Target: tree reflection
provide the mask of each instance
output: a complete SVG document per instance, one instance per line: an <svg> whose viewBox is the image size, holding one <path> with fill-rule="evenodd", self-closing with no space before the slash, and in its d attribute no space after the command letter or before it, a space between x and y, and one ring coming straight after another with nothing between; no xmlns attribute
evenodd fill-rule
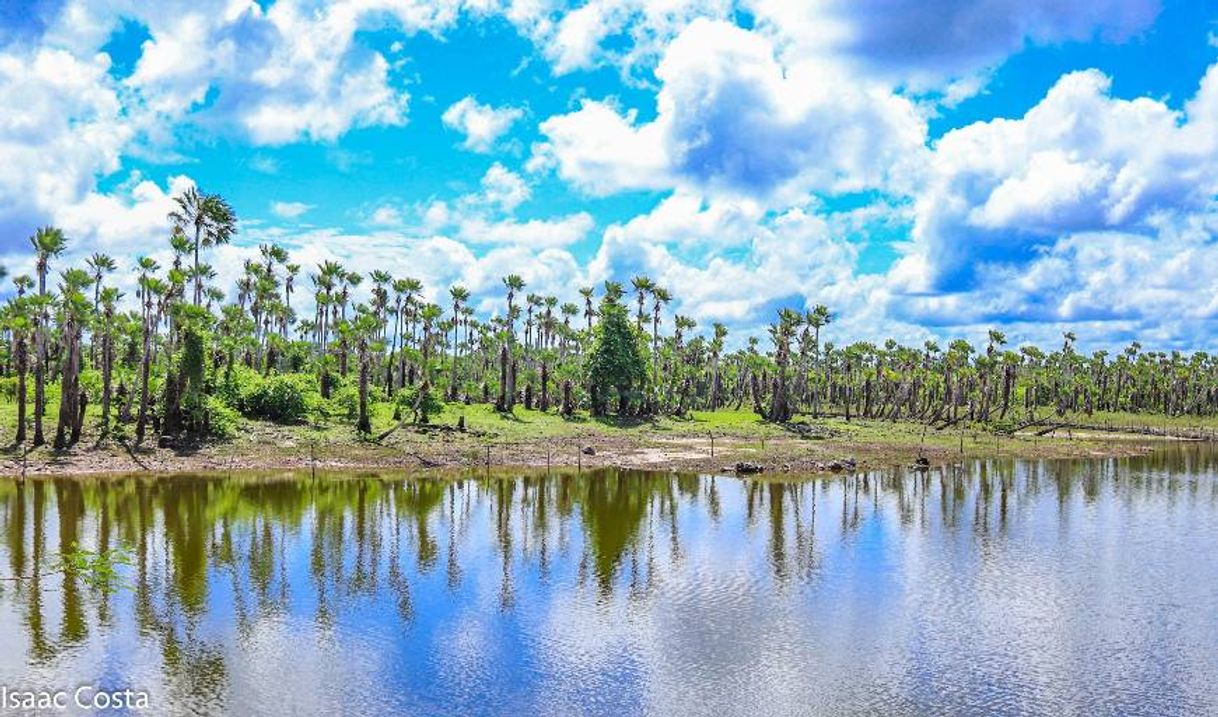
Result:
<svg viewBox="0 0 1218 717"><path fill-rule="evenodd" d="M9 572L0 607L20 617L20 632L1 636L33 665L52 665L80 645L106 637L115 625L131 622L142 645L157 655L169 690L204 713L224 701L231 685L228 629L248 649L284 620L302 621L324 637L382 604L404 626L414 624L446 600L483 599L509 613L552 591L579 590L598 604L652 599L666 577L731 556L735 569L768 575L785 590L816 580L835 565L832 555L854 549L869 528L913 535L934 532L963 538L984 560L1034 511L1066 527L1077 513L1106 500L1218 505L1218 481L1178 477L1180 469L1214 471L1213 453L1187 450L1175 463L1167 459L1039 462L982 461L925 472L886 471L804 480L705 477L610 470L571 474L417 479L404 476L263 476L29 480L0 482L0 564ZM75 543L94 551L123 546L133 556L128 590L114 596L95 590L69 573L51 569L56 555Z"/></svg>

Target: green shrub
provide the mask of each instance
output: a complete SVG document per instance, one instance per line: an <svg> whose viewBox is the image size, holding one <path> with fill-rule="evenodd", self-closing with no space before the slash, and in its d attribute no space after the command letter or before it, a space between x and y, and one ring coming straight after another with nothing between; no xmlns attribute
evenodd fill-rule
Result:
<svg viewBox="0 0 1218 717"><path fill-rule="evenodd" d="M284 423L297 423L306 420L310 412L315 409L320 400L315 378L310 374L285 374L266 377L245 366L234 366L231 371L226 371L216 390L216 397L228 407L248 417Z"/></svg>
<svg viewBox="0 0 1218 717"><path fill-rule="evenodd" d="M16 376L0 377L0 399L11 402L16 400L16 392L17 380ZM27 387L29 382L27 380Z"/></svg>
<svg viewBox="0 0 1218 717"><path fill-rule="evenodd" d="M306 420L312 407L316 405L317 391L313 377L306 374L285 374L272 376L263 380L241 396L242 412L248 416L283 423L297 423Z"/></svg>
<svg viewBox="0 0 1218 717"><path fill-rule="evenodd" d="M439 399L436 390L428 390L424 396L419 407L418 422L423 423L428 423L431 417L439 414L443 409L443 404ZM399 391L394 398L401 416L410 419L419 395L420 386L411 386Z"/></svg>
<svg viewBox="0 0 1218 717"><path fill-rule="evenodd" d="M208 435L215 438L227 439L237 435L240 425L241 418L239 413L216 396L208 396L204 403L204 420Z"/></svg>
<svg viewBox="0 0 1218 717"><path fill-rule="evenodd" d="M243 365L237 365L226 368L222 373L214 392L216 396L232 409L244 412L243 396L253 392L261 385L263 378L259 373Z"/></svg>
<svg viewBox="0 0 1218 717"><path fill-rule="evenodd" d="M331 402L334 413L352 420L358 418L359 397L358 386L348 384L336 389L332 395Z"/></svg>

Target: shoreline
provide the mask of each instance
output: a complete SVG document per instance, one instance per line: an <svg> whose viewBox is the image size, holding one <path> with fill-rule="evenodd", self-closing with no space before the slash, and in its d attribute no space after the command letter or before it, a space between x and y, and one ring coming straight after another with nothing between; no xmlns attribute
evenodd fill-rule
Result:
<svg viewBox="0 0 1218 717"><path fill-rule="evenodd" d="M609 468L708 473L733 472L737 463L750 463L765 474L821 475L916 464L921 457L927 467L945 466L972 459L1072 459L1125 458L1145 455L1161 448L1195 442L1168 437L1087 431L1068 436L1018 434L1013 436L982 431L931 433L919 425L896 425L886 431L807 439L791 433L705 435L644 429L521 437L488 435L481 432L460 432L447 426L407 427L382 443L303 432L298 427L256 426L241 439L183 448L145 446L131 451L117 442L56 453L44 447L29 452L24 461L12 448L0 455L0 473L4 478L275 471L405 470L422 472L482 469Z"/></svg>

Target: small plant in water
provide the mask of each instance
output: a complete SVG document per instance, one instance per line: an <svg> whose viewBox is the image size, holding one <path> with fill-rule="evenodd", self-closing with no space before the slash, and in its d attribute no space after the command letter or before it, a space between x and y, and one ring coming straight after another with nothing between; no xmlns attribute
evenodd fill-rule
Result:
<svg viewBox="0 0 1218 717"><path fill-rule="evenodd" d="M76 543L72 543L68 550L60 553L55 569L79 578L92 588L107 594L126 586L119 571L119 566L132 566L131 550L124 547L119 547L101 551L93 551L82 548Z"/></svg>

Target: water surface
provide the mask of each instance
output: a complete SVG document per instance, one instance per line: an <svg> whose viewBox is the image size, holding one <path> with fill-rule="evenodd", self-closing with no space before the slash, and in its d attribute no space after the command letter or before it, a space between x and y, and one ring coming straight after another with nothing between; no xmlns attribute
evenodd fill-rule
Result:
<svg viewBox="0 0 1218 717"><path fill-rule="evenodd" d="M0 576L27 578L0 582L0 686L55 690L82 684L148 690L154 714L565 714L749 715L975 714L1218 715L1218 466L1212 451L1186 448L1141 459L1056 462L982 462L925 474L892 471L816 480L782 480L619 472L417 480L400 474L13 480L0 481ZM116 591L106 592L53 566L58 552L70 545L124 547L133 559Z"/></svg>

